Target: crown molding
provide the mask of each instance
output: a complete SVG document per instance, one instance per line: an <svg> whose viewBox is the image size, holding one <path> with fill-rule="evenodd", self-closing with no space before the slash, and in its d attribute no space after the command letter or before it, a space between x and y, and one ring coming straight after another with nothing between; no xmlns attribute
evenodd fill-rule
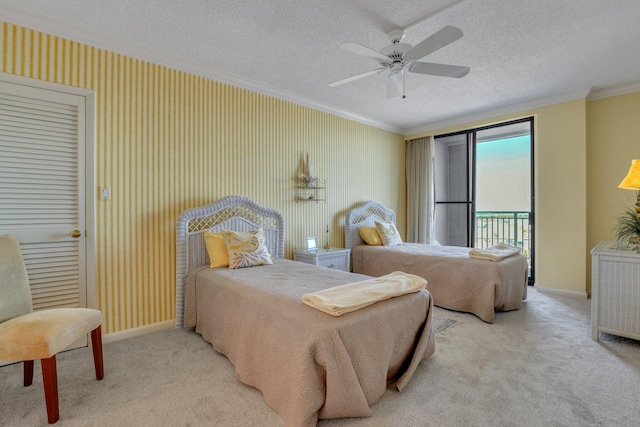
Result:
<svg viewBox="0 0 640 427"><path fill-rule="evenodd" d="M243 89L251 91L295 104L321 111L402 135L402 129L398 127L340 109L334 106L321 103L306 97L266 84L234 75L198 64L179 60L160 53L136 47L116 40L89 32L83 31L30 14L5 5L0 5L0 14L2 21L29 28L120 54L177 70L200 76Z"/></svg>
<svg viewBox="0 0 640 427"><path fill-rule="evenodd" d="M609 87L608 88L594 89L588 94L587 99L589 101L631 93L640 91L640 81Z"/></svg>
<svg viewBox="0 0 640 427"><path fill-rule="evenodd" d="M518 113L527 110L570 101L577 99L583 99L589 101L636 92L640 91L640 81L626 84L609 87L608 88L583 90L542 98L532 100L491 109L482 110L472 114L463 116L457 116L453 118L428 124L417 128L410 129L405 132L405 136L413 135L476 121L488 119L501 115Z"/></svg>
<svg viewBox="0 0 640 427"><path fill-rule="evenodd" d="M444 128L460 125L481 120L485 120L494 118L498 116L519 113L528 110L579 99L585 99L590 90L585 89L578 91L525 101L518 103L506 105L500 107L481 110L471 114L458 116L449 119L431 123L424 126L407 130L405 134L405 137L429 132Z"/></svg>

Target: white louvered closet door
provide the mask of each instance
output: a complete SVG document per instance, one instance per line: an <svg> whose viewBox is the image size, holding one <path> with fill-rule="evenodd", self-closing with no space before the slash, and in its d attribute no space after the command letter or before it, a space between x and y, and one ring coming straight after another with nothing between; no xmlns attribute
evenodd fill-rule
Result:
<svg viewBox="0 0 640 427"><path fill-rule="evenodd" d="M10 83L0 82L0 234L15 234L19 240L30 280L34 310L58 307L86 307L85 220L85 190L84 186L85 156L84 152L85 142L85 97Z"/></svg>

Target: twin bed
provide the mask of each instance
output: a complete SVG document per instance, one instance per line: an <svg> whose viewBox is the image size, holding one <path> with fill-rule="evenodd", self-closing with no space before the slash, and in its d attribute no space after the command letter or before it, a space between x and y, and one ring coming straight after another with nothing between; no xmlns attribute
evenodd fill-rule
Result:
<svg viewBox="0 0 640 427"><path fill-rule="evenodd" d="M359 233L360 227L374 226L376 221L395 224L395 213L377 202L369 200L346 214L345 235L346 248L351 249L353 272L373 276L381 276L397 270L421 276L428 280L427 288L437 306L458 311L472 313L488 323L493 323L495 310L504 311L519 309L527 294L527 277L528 265L525 257L520 254L506 257L496 261L474 258L470 257L470 248L409 243L393 246L373 246L365 244Z"/></svg>
<svg viewBox="0 0 640 427"><path fill-rule="evenodd" d="M494 310L511 310L519 308L527 293L527 261L521 254L494 261L470 258L468 248L462 248L405 243L395 246L373 246L365 244L359 234L359 227L375 225L375 221L395 223L395 213L376 202L370 201L348 212L345 225L346 245L351 251L354 274L284 259L284 219L278 211L263 206L243 196L229 196L207 206L188 210L180 216L177 226L177 247L176 326L193 328L231 361L241 381L260 390L268 403L282 418L286 426L314 426L319 419L371 416L371 407L389 387L401 390L408 383L421 361L434 354L433 305L474 314L490 324L494 319ZM310 294L387 275L395 270L425 278L428 282L425 289L390 298L339 316L333 316L303 303L303 298ZM245 232L261 229L264 236L263 245L272 257L271 264L232 269L226 266L211 268L205 240L205 233L226 230Z"/></svg>
<svg viewBox="0 0 640 427"><path fill-rule="evenodd" d="M302 296L309 293L372 278L284 259L284 221L280 213L241 196L229 196L205 207L188 210L180 216L177 226L177 254L176 327L192 327L232 362L241 381L261 390L267 402L282 418L286 426L314 426L318 419L371 416L371 404L378 400L389 386L401 390L408 383L420 362L434 353L435 345L432 323L433 303L431 295L424 289L393 298L335 317L301 303ZM205 231L234 230L244 232L258 228L263 229L266 248L274 258L273 264L234 269L226 267L210 268L204 237Z"/></svg>

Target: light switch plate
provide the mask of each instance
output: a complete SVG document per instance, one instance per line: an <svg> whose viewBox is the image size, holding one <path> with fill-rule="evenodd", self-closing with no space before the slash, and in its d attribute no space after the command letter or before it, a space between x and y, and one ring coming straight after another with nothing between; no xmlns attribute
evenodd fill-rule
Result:
<svg viewBox="0 0 640 427"><path fill-rule="evenodd" d="M110 190L108 187L104 187L102 188L101 189L101 196L102 200L110 200Z"/></svg>

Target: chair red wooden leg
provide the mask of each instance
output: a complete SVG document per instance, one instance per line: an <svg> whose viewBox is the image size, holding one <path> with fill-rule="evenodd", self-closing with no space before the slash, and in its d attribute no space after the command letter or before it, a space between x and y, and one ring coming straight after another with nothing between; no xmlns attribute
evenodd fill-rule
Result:
<svg viewBox="0 0 640 427"><path fill-rule="evenodd" d="M58 393L57 378L56 357L54 354L51 358L41 359L41 362L46 405L47 409L48 421L51 424L58 422L59 417Z"/></svg>
<svg viewBox="0 0 640 427"><path fill-rule="evenodd" d="M26 387L31 385L33 380L34 365L34 361L32 360L26 360L28 361L24 361L24 386Z"/></svg>
<svg viewBox="0 0 640 427"><path fill-rule="evenodd" d="M101 326L99 326L91 332L91 337L96 377L97 380L102 380L104 376L103 359L102 345Z"/></svg>

